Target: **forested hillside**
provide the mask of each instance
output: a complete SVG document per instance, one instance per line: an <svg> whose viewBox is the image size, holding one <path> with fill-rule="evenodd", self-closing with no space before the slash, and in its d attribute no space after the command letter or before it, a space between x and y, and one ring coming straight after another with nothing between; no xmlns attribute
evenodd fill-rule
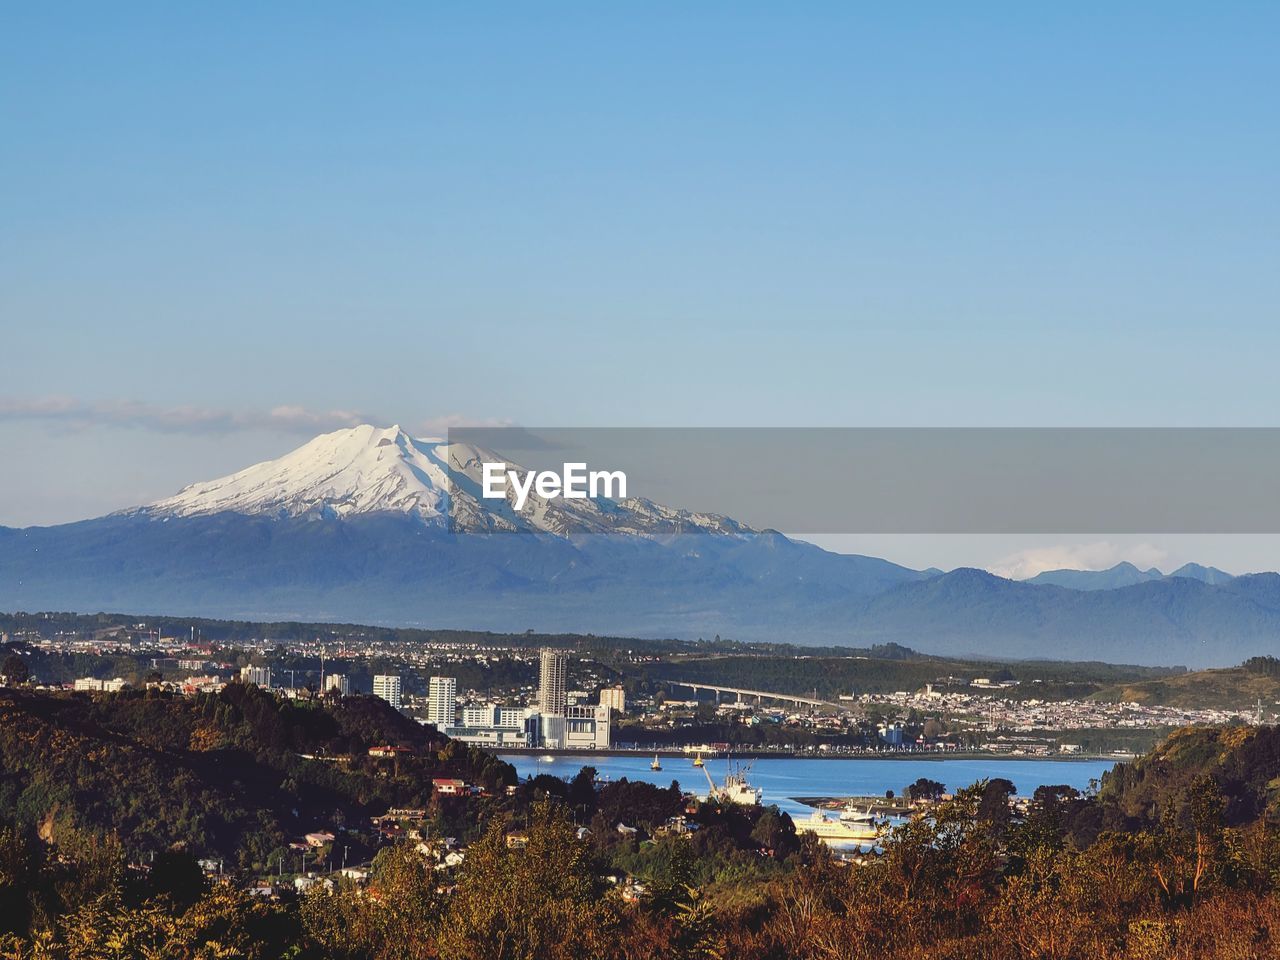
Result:
<svg viewBox="0 0 1280 960"><path fill-rule="evenodd" d="M1096 794L1047 785L1015 804L1008 780L988 780L938 800L941 785L913 784L909 795L935 797L915 816L885 831L876 849L856 863L838 860L773 808L690 801L675 789L622 781L601 785L588 767L569 782L543 775L508 792L512 768L467 750L365 698L295 703L235 683L220 695L185 700L156 694L89 696L0 692L0 959L13 960L228 957L334 960L567 960L571 958L801 960L1025 960L1198 960L1209 957L1263 958L1280 954L1280 790L1280 729L1267 726L1181 730L1150 754L1107 774ZM359 856L373 858L365 877L347 879L312 860L305 889L269 884L274 858L292 855L288 839L323 825L354 845L369 815L395 803L426 806L432 836L456 832L464 857L437 862L417 839L384 839ZM440 773L467 778L491 793L444 806L428 785ZM234 878L203 878L192 857L199 850L227 857ZM399 761L370 758L369 745L404 745Z"/></svg>
<svg viewBox="0 0 1280 960"><path fill-rule="evenodd" d="M19 829L32 829L51 842L77 834L115 834L130 854L141 856L177 847L202 857L219 857L246 869L269 870L288 854L288 842L305 832L347 824L361 824L390 806L427 806L432 776L456 776L490 786L495 794L514 779L514 770L486 754L470 750L397 713L376 697L353 697L323 701L291 701L243 684L230 684L222 693L187 698L151 691L105 696L40 694L0 689L0 810L8 811ZM367 754L370 746L406 746L396 770Z"/></svg>

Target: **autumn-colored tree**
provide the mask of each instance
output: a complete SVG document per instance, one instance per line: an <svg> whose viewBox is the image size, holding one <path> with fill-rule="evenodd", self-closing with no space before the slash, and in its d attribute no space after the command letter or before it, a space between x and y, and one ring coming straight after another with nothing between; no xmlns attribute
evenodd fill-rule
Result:
<svg viewBox="0 0 1280 960"><path fill-rule="evenodd" d="M603 888L594 870L586 843L578 838L577 829L562 806L543 801L534 808L524 848L508 847L502 823L494 822L480 841L469 849L457 889L450 898L440 933L440 956L454 960L555 960L612 956L610 933L618 924L615 906L603 896Z"/></svg>
<svg viewBox="0 0 1280 960"><path fill-rule="evenodd" d="M302 923L309 939L327 956L337 958L377 958L381 960L415 960L435 956L434 937L441 923L442 899L433 863L407 841L383 849L375 858L367 886L362 888L342 881L334 891L317 886L304 897L300 909Z"/></svg>

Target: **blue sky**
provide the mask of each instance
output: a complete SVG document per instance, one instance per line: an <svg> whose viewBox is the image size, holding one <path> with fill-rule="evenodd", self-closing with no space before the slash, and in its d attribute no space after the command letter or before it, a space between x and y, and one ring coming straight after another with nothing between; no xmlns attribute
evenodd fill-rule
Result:
<svg viewBox="0 0 1280 960"><path fill-rule="evenodd" d="M54 522L98 514L282 452L322 426L364 416L426 430L452 419L566 424L883 425L1274 425L1280 293L1280 65L1274 53L1280 10L1275 4L813 4L501 5L280 3L207 5L119 4L9 5L0 17L0 354L0 450L28 468L0 476L0 524Z"/></svg>

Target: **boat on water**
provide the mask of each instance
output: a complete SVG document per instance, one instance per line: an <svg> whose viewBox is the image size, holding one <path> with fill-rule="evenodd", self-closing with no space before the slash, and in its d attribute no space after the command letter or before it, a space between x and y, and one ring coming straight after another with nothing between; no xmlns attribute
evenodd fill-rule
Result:
<svg viewBox="0 0 1280 960"><path fill-rule="evenodd" d="M704 762L700 753L695 755L693 762L692 760L692 765L697 768L700 768L705 766Z"/></svg>
<svg viewBox="0 0 1280 960"><path fill-rule="evenodd" d="M821 810L815 809L809 817L795 822L796 832L810 833L825 841L853 843L871 843L878 839L879 831L874 821L855 821L840 819L832 820L825 816Z"/></svg>
<svg viewBox="0 0 1280 960"><path fill-rule="evenodd" d="M750 768L749 764L744 767L738 768L732 767L726 775L723 785L717 785L704 766L704 770L709 786L708 799L748 806L758 805L762 802L763 790L750 785L746 775Z"/></svg>
<svg viewBox="0 0 1280 960"><path fill-rule="evenodd" d="M846 822L876 824L876 817L871 808L869 806L864 810L859 810L851 800L844 805L839 814L839 819Z"/></svg>
<svg viewBox="0 0 1280 960"><path fill-rule="evenodd" d="M656 753L653 760L650 765L650 769L654 771L661 771L662 767L657 754Z"/></svg>
<svg viewBox="0 0 1280 960"><path fill-rule="evenodd" d="M543 755L538 758L539 762L547 763L551 763L555 762L556 758L554 755L548 755Z"/></svg>

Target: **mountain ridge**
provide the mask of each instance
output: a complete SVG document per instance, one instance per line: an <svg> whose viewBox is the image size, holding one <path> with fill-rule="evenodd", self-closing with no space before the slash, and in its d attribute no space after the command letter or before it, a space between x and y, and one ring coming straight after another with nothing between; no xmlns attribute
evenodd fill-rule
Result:
<svg viewBox="0 0 1280 960"><path fill-rule="evenodd" d="M366 424L325 433L283 455L216 479L187 485L175 495L141 507L118 511L117 515L157 518L186 518L231 513L249 516L334 518L345 519L384 513L405 515L422 523L466 533L538 532L564 535L608 532L648 537L687 531L744 534L760 532L728 517L665 507L643 498L548 499L530 491L528 509L516 512L514 491L508 488L505 499L482 501L480 494L483 462L508 462L499 454L471 445L434 438L415 438L396 425L384 429ZM526 473L521 465L509 463L510 468Z"/></svg>
<svg viewBox="0 0 1280 960"><path fill-rule="evenodd" d="M1130 562L1123 561L1105 570L1093 570L1064 568L1042 572L1024 581L1040 585L1047 584L1079 590L1093 590L1112 589L1148 581L1181 577L1219 585L1234 579L1232 575L1216 568L1188 562L1167 575L1154 566L1143 571Z"/></svg>
<svg viewBox="0 0 1280 960"><path fill-rule="evenodd" d="M11 609L134 609L159 614L355 622L517 632L523 630L689 638L721 634L745 640L857 646L891 642L936 654L1112 660L1146 664L1228 665L1271 650L1280 631L1280 575L1233 577L1198 565L1102 589L1081 589L1048 582L1011 581L974 568L916 571L878 558L839 554L713 514L693 514L640 499L567 501L537 505L532 523L519 520L509 501L484 502L448 484L451 476L475 477L479 458L495 454L410 437L398 428L360 427L321 436L283 457L201 484L145 507L53 527L0 528L0 607ZM1107 572L1075 571L1086 580Z"/></svg>

